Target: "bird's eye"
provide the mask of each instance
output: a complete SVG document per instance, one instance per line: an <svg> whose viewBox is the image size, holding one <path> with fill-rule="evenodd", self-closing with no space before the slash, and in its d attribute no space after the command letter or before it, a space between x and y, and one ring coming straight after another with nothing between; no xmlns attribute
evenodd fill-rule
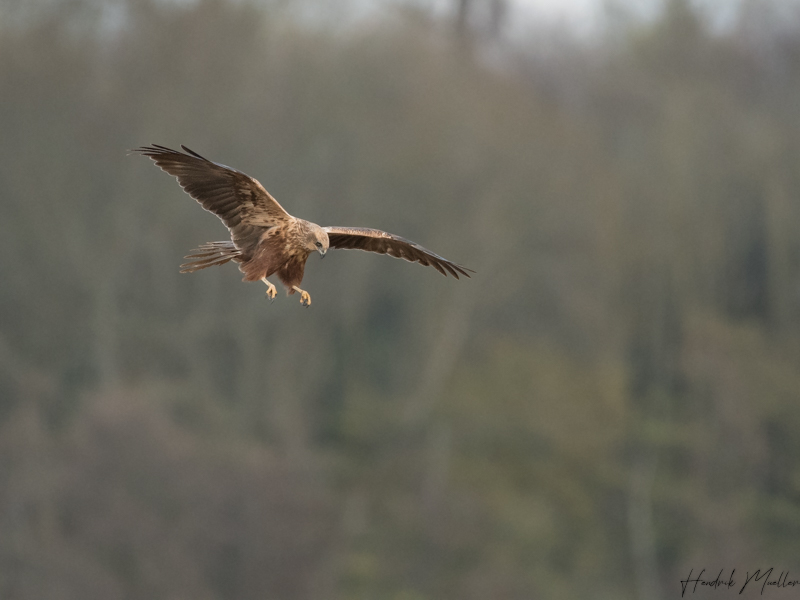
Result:
<svg viewBox="0 0 800 600"><path fill-rule="evenodd" d="M317 241L315 244L317 248L322 247L322 246L321 242Z"/></svg>

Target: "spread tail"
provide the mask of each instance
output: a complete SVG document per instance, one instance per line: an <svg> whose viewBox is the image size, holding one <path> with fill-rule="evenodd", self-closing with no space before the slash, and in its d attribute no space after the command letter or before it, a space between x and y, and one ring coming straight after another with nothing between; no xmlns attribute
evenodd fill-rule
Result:
<svg viewBox="0 0 800 600"><path fill-rule="evenodd" d="M240 252L231 241L221 241L219 242L211 242L204 244L185 257L185 259L193 259L181 265L181 273L189 273L215 265L221 265L233 260L239 263Z"/></svg>

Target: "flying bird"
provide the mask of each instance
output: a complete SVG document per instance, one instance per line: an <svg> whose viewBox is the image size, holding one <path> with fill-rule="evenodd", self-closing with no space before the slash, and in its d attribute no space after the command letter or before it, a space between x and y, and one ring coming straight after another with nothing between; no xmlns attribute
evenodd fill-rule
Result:
<svg viewBox="0 0 800 600"><path fill-rule="evenodd" d="M329 248L356 249L383 254L433 267L445 276L449 274L458 279L460 274L469 277L471 270L450 261L409 240L377 229L330 226L324 227L288 214L257 180L235 169L210 161L182 145L183 153L156 144L138 148L132 151L150 158L165 172L175 177L182 188L206 210L216 215L230 231L231 241L207 242L184 258L192 260L180 266L183 274L232 261L238 263L244 281L263 281L267 286L267 296L273 301L277 293L275 286L267 278L275 274L291 295L298 291L303 307L311 304L310 294L300 288L307 259L315 251L324 257Z"/></svg>

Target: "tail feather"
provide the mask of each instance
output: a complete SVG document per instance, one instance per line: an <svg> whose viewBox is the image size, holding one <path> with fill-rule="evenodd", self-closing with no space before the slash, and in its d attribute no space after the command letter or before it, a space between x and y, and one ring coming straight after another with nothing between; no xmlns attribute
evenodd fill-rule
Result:
<svg viewBox="0 0 800 600"><path fill-rule="evenodd" d="M185 259L193 259L181 265L181 273L189 273L215 265L221 265L239 258L241 253L230 240L221 242L211 242L204 244L185 257Z"/></svg>

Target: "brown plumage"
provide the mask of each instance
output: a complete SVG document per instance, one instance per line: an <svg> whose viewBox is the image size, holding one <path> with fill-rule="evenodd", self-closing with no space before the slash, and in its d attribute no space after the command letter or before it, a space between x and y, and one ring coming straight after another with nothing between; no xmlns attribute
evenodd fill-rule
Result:
<svg viewBox="0 0 800 600"><path fill-rule="evenodd" d="M468 277L471 270L450 261L404 238L375 229L344 227L323 227L289 215L258 181L239 171L210 161L184 146L182 152L157 145L138 148L132 151L151 158L162 170L176 177L182 188L208 211L216 215L230 231L232 241L210 242L201 246L186 258L191 260L181 266L181 272L191 272L231 261L238 263L246 281L262 280L268 285L268 297L275 299L275 287L266 278L276 273L290 295L300 291L302 305L310 306L310 295L298 287L302 281L305 263L311 253L317 250L323 258L328 248L357 249L383 254L433 267L445 276L449 274L458 279L460 274Z"/></svg>

